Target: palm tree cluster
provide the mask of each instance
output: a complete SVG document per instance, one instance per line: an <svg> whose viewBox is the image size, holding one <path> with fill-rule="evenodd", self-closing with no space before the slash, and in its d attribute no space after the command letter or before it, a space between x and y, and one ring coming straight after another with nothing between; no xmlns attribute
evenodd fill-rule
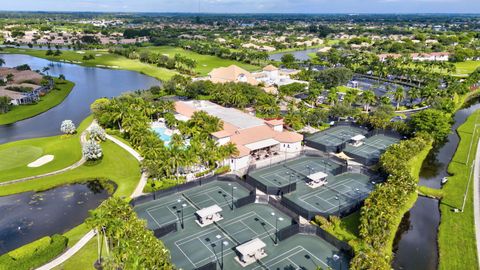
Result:
<svg viewBox="0 0 480 270"><path fill-rule="evenodd" d="M105 201L97 208L90 212L90 217L86 219L86 224L91 228L96 230L98 239L98 261L101 265L103 269L174 269L168 250L160 240L156 238L151 230L146 230L146 221L139 219L128 203L122 199L117 197L111 197Z"/></svg>
<svg viewBox="0 0 480 270"><path fill-rule="evenodd" d="M150 177L158 179L166 179L179 178L188 173L205 170L212 170L221 165L222 161L239 152L233 143L218 146L209 134L223 129L223 123L219 118L211 116L202 111L195 112L188 122L177 121L173 115L173 103L169 101L148 101L132 94L112 99L100 99L94 102L91 107L94 116L102 125L112 128L117 127L121 130L124 137L137 149L144 158L142 165L143 169L149 172ZM167 146L150 127L150 122L162 117L166 120L167 126L180 130L180 134L173 134L171 142Z"/></svg>
<svg viewBox="0 0 480 270"><path fill-rule="evenodd" d="M391 146L382 156L379 163L382 171L389 175L386 182L378 185L365 201L361 211L360 223L359 227L362 244L363 249L357 253L351 263L351 269L390 269L391 254L386 254L385 251L390 249L385 245L388 245L392 235L396 232L397 228L396 222L400 216L399 209L403 208L417 188L417 180L411 174L409 162L413 157L427 147L432 144L432 140L428 134L419 133L414 137Z"/></svg>

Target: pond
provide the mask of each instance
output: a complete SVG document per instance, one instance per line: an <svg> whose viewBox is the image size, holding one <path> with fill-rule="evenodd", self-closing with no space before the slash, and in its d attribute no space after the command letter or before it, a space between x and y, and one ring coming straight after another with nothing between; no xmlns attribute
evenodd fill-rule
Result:
<svg viewBox="0 0 480 270"><path fill-rule="evenodd" d="M279 53L271 54L269 57L270 60L279 61L281 61L282 56L286 54L292 54L297 60L304 61L308 60L311 58L307 55L310 53L315 53L320 49L318 48L310 48L312 49L307 49L303 50L288 52Z"/></svg>
<svg viewBox="0 0 480 270"><path fill-rule="evenodd" d="M62 186L40 192L28 192L0 197L0 234L0 255L22 246L45 236L64 233L69 230L82 223L88 215L88 211L99 206L101 202L109 197L108 189L111 193L114 188L112 183L103 184L98 181L88 181L90 182Z"/></svg>
<svg viewBox="0 0 480 270"><path fill-rule="evenodd" d="M85 67L73 64L53 62L47 60L26 55L12 54L2 54L1 56L6 62L5 66L9 67L13 67L24 64L28 64L34 70L40 70L44 67L49 66L51 70L47 71L50 75L57 76L61 74L65 75L66 79L74 82L75 86L69 96L58 106L38 116L9 125L0 126L0 144L12 141L23 139L56 135L60 133L59 127L61 122L66 119L70 119L77 125L90 114L90 104L97 99L103 97L114 97L126 92L141 89L147 89L155 85L160 85L159 81L151 77L136 72L130 71Z"/></svg>
<svg viewBox="0 0 480 270"><path fill-rule="evenodd" d="M437 200L421 197L420 196L413 208L407 213L402 221L402 225L397 233L395 244L396 250L393 265L395 269L421 269L430 270L437 269L438 257L437 232L440 220L439 204ZM479 100L476 99L469 102L465 107L457 112L454 117L455 122L452 127L452 131L447 140L438 150L432 151L423 164L420 175L420 185L436 188L441 188L441 180L444 176L448 176L447 168L455 152L459 142L459 138L456 132L456 128L465 122L469 115L480 108Z"/></svg>

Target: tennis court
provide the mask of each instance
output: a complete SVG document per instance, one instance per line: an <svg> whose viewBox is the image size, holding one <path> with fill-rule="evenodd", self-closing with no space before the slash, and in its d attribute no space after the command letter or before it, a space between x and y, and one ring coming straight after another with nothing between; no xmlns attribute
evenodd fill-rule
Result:
<svg viewBox="0 0 480 270"><path fill-rule="evenodd" d="M344 151L345 154L358 160L363 164L368 165L372 165L378 161L380 157L390 145L397 143L400 139L395 137L379 134L366 139L362 145L356 147L352 145L347 145Z"/></svg>
<svg viewBox="0 0 480 270"><path fill-rule="evenodd" d="M328 182L326 185L313 189L305 185L298 185L297 190L284 196L286 200L290 201L294 206L290 205L289 208L302 208L301 212L307 212L312 216L318 214L331 215L351 209L364 200L373 189L375 184L372 184L369 177L365 175L357 173L344 173L344 174L333 176L327 178Z"/></svg>
<svg viewBox="0 0 480 270"><path fill-rule="evenodd" d="M256 170L249 174L248 177L268 187L284 187L296 182L305 182L308 176L317 172L323 172L329 175L334 175L341 171L344 165L330 159L321 157L315 157L303 156L284 163Z"/></svg>
<svg viewBox="0 0 480 270"><path fill-rule="evenodd" d="M211 183L180 193L161 198L135 207L135 210L140 218L147 220L149 229L156 229L180 220L182 212L184 217L185 223L195 219L194 213L199 209L211 206L216 204L223 209L228 209L232 208L232 202L249 195L249 191L243 187L233 182L231 183L216 181ZM232 198L232 190L233 192L233 201Z"/></svg>
<svg viewBox="0 0 480 270"><path fill-rule="evenodd" d="M157 228L163 224L174 222L178 223L177 231L172 232L160 238L170 251L172 261L178 269L195 269L213 262L219 267L223 263L223 269L230 269L234 270L247 269L288 269L284 267L307 267L304 269L315 269L314 265L324 268L339 269L339 262L332 259L334 254L342 254L339 250L318 236L294 235L282 241L277 240L276 232L292 225L293 219L271 205L251 203L239 208L230 208L230 195L228 182L215 181L208 184L190 189L180 194L172 194L165 197L136 206L135 210L140 217L147 220L149 228ZM259 238L265 245L266 257L243 268L234 258L239 255L234 248L255 238ZM196 218L194 214L198 207L211 205L213 203L221 206L223 219L205 227L201 227L195 222ZM240 198L249 194L247 190L236 184L233 197ZM346 255L342 255L346 267L349 259ZM181 201L177 202L178 197Z"/></svg>
<svg viewBox="0 0 480 270"><path fill-rule="evenodd" d="M343 144L347 142L353 137L357 135L364 135L368 133L368 130L363 128L352 126L347 125L345 126L336 126L314 134L315 135L310 136L305 139L306 145L317 149L326 152L337 152L342 150Z"/></svg>

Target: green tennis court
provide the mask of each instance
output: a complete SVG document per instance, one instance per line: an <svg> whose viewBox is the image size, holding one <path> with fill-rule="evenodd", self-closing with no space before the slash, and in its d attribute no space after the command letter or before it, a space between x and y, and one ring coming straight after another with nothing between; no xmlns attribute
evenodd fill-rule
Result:
<svg viewBox="0 0 480 270"><path fill-rule="evenodd" d="M248 195L248 191L235 183L215 181L203 186L198 186L180 194L172 194L150 202L136 206L135 210L139 216L146 219L149 228L156 228L163 224L174 222L183 223L183 226L178 226L177 231L168 234L160 238L170 251L172 260L178 269L195 269L214 262L218 267L223 263L223 269L230 269L234 270L247 269L289 269L284 267L307 267L304 269L314 269L314 265L323 268L339 269L339 262L332 259L333 254L342 254L339 250L324 240L314 235L307 236L298 234L281 241L276 238L276 232L290 226L293 221L290 217L268 204L251 203L239 208L229 208L229 200L222 196L235 184L234 195L238 194L239 199L244 195ZM266 257L244 268L234 259L237 255L236 247L251 240L259 238L265 245ZM205 227L200 227L195 221L196 205L210 206L211 202L221 206L223 219ZM344 254L342 258L344 266L348 265L348 257ZM178 210L180 206L183 211L183 220ZM183 201L176 202L180 195ZM187 205L182 207L181 203Z"/></svg>
<svg viewBox="0 0 480 270"><path fill-rule="evenodd" d="M353 137L360 134L364 135L368 133L368 130L359 127L351 126L336 126L319 132L306 138L307 145L311 146L320 150L328 152L335 152L342 144L347 142Z"/></svg>
<svg viewBox="0 0 480 270"><path fill-rule="evenodd" d="M329 175L337 174L337 171L341 169L343 165L327 158L302 156L296 159L288 161L288 162L256 170L249 174L249 177L269 187L283 187L295 182L305 182L308 176L317 172L323 172Z"/></svg>
<svg viewBox="0 0 480 270"><path fill-rule="evenodd" d="M172 195L149 202L135 207L135 210L141 218L146 219L150 229L156 229L178 221L181 217L181 212L183 211L185 222L196 219L193 214L199 209L211 206L216 204L223 209L231 209L232 203L238 199L249 195L249 191L243 187L233 182L231 183L216 181L185 192ZM233 191L233 202L232 199L232 189Z"/></svg>
<svg viewBox="0 0 480 270"><path fill-rule="evenodd" d="M391 145L397 143L400 139L395 137L379 134L366 139L365 140L362 145L359 146L347 145L344 151L345 154L358 159L363 163L369 165L374 162L378 161L382 153L384 153L387 148Z"/></svg>
<svg viewBox="0 0 480 270"><path fill-rule="evenodd" d="M374 186L370 181L369 177L365 175L357 173L345 173L343 174L327 178L328 182L326 185L312 189L306 185L298 185L297 190L289 194L285 195L285 197L304 210L317 214L319 213L328 215L337 213L346 209L352 208L366 198L371 191L373 190Z"/></svg>

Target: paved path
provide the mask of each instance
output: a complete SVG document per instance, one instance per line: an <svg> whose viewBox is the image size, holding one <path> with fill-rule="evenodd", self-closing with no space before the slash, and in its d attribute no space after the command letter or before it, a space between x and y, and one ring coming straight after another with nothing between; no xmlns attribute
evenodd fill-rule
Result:
<svg viewBox="0 0 480 270"><path fill-rule="evenodd" d="M11 184L23 182L31 180L60 174L70 170L76 169L82 165L87 161L85 159L82 154L82 158L74 164L62 169L55 171L39 175L31 176L13 180L8 181L0 183L0 186L3 186ZM83 131L80 137L81 147L87 141L86 136L86 132L93 124L93 123L84 131Z"/></svg>
<svg viewBox="0 0 480 270"><path fill-rule="evenodd" d="M96 234L92 229L84 236L77 243L62 254L58 257L52 261L36 269L37 270L49 270L58 266L63 263L75 254L91 240ZM124 149L137 159L140 163L143 159L140 154L132 148L126 144L112 136L108 135L105 137ZM146 173L142 173L141 177L138 184L136 188L130 197L133 198L143 195L143 189L147 182L148 176Z"/></svg>
<svg viewBox="0 0 480 270"><path fill-rule="evenodd" d="M480 172L480 143L478 143L474 166L473 186L474 190L474 194L473 198L474 202L474 214L475 228L475 232L477 245L477 250L478 258L480 258L480 184L479 180ZM479 262L479 268L480 266L480 260Z"/></svg>

